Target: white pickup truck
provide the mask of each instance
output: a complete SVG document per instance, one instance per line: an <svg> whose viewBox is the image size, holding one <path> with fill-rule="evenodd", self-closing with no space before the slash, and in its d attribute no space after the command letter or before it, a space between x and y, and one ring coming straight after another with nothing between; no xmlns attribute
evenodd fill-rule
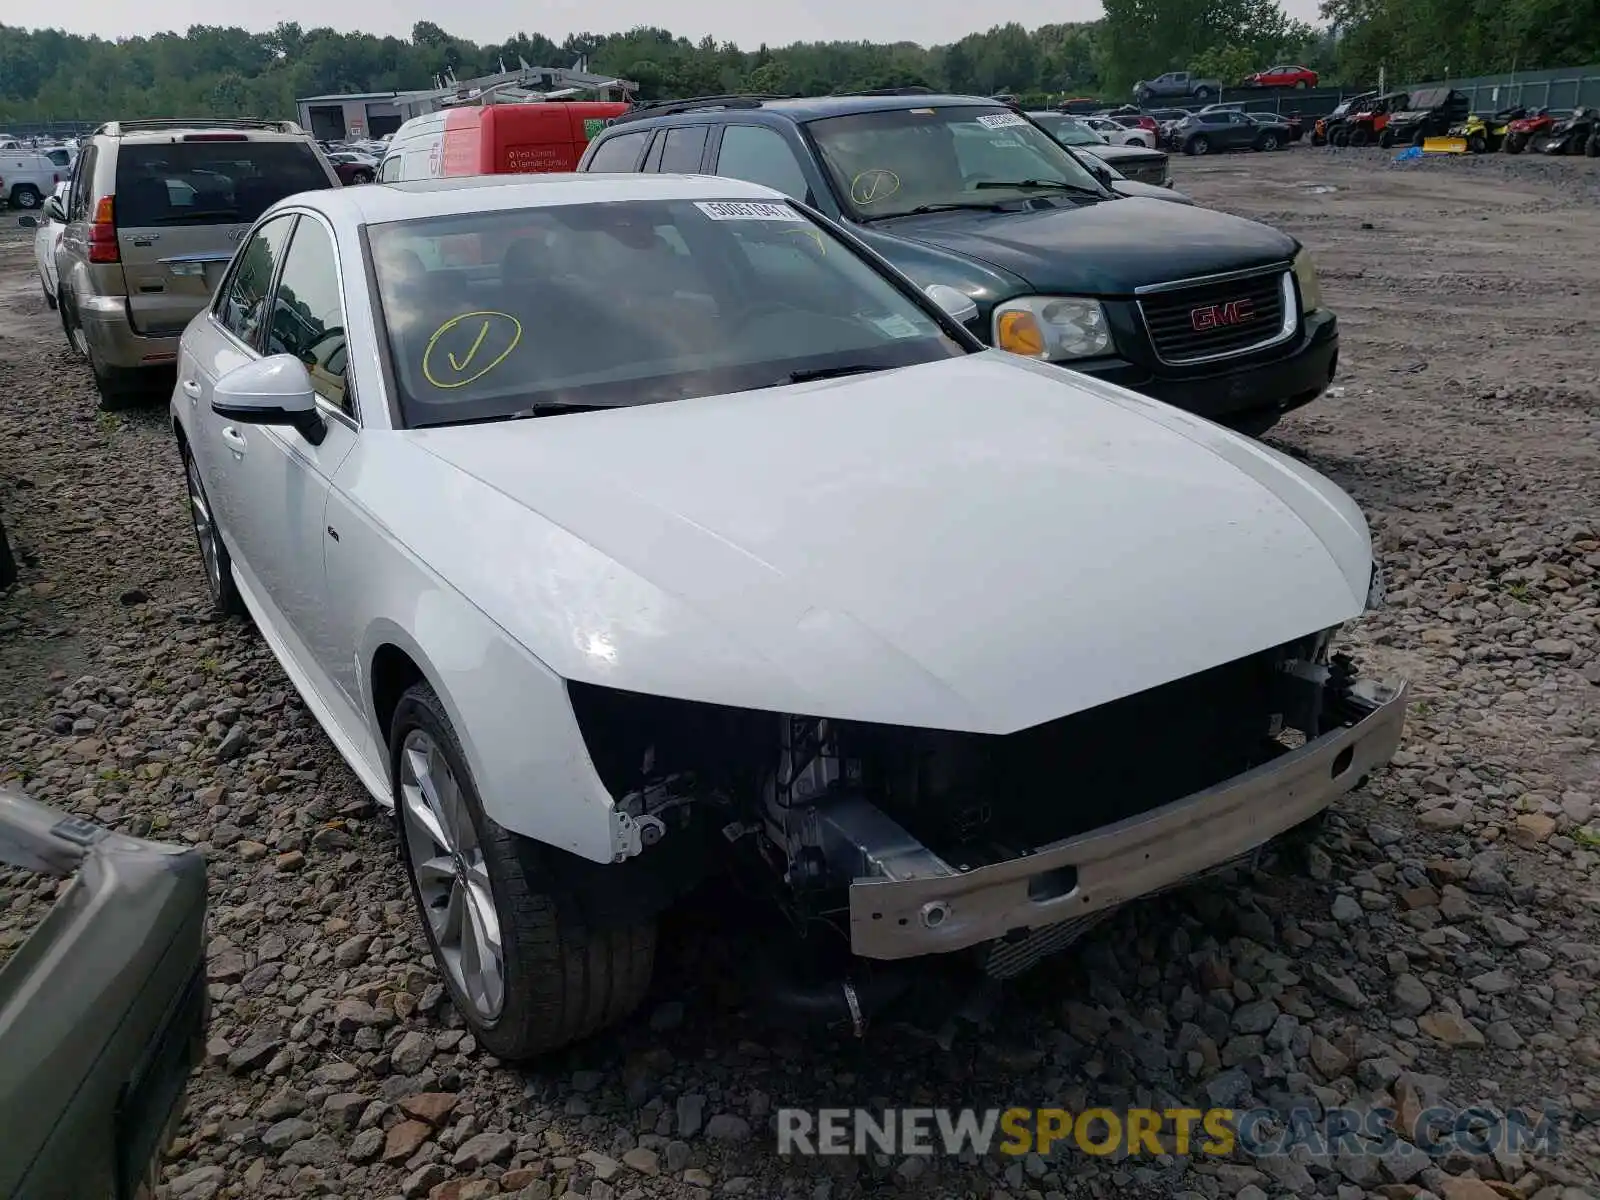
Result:
<svg viewBox="0 0 1600 1200"><path fill-rule="evenodd" d="M52 193L58 183L70 178L73 158L71 151L64 147L51 147L41 150L17 149L0 150L0 197L16 208L36 209L42 206L44 199Z"/></svg>

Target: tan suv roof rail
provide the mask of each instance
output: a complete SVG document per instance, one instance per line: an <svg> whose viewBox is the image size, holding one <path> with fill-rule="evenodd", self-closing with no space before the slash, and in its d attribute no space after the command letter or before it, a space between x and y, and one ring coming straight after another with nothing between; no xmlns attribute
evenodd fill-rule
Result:
<svg viewBox="0 0 1600 1200"><path fill-rule="evenodd" d="M107 122L94 129L90 136L104 135L114 137L134 132L187 128L257 129L287 134L300 134L306 132L296 123L291 121L242 118L238 119L214 118L154 118Z"/></svg>

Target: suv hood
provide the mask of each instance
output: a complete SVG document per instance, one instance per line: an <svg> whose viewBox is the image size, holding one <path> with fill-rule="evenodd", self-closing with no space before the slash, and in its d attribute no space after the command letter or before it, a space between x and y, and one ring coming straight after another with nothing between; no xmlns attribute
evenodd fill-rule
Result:
<svg viewBox="0 0 1600 1200"><path fill-rule="evenodd" d="M1338 624L1363 612L1372 560L1362 514L1335 486L1277 454L1181 411L1061 369L992 351L956 360L844 379L627 409L409 432L373 440L382 461L364 465L353 494L414 554L562 677L639 692L757 709L989 733L1027 728Z"/></svg>
<svg viewBox="0 0 1600 1200"><path fill-rule="evenodd" d="M1141 286L1289 262L1298 246L1292 238L1260 223L1203 208L1172 205L1148 199L1128 198L1021 212L949 212L890 219L863 227L868 241L899 266L895 243L932 246L980 260L1018 277L1037 292L1101 296L1128 296Z"/></svg>

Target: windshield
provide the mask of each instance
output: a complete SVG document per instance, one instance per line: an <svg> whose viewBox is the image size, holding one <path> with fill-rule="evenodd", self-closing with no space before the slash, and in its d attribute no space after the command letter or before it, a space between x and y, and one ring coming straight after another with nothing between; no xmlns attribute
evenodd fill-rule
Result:
<svg viewBox="0 0 1600 1200"><path fill-rule="evenodd" d="M1081 122L1067 115L1055 113L1029 114L1032 120L1064 146L1082 146L1107 144L1105 138Z"/></svg>
<svg viewBox="0 0 1600 1200"><path fill-rule="evenodd" d="M994 207L1054 193L1077 192L1104 199L1108 195L1092 175L1053 139L1021 115L1005 108L978 105L884 110L818 120L807 125L843 206L859 220L876 220L947 207Z"/></svg>
<svg viewBox="0 0 1600 1200"><path fill-rule="evenodd" d="M967 351L932 315L844 242L784 201L635 201L542 207L392 222L368 227L377 284L405 424L414 427L539 415L564 408L619 407L735 392L834 375L889 369L963 355Z"/></svg>

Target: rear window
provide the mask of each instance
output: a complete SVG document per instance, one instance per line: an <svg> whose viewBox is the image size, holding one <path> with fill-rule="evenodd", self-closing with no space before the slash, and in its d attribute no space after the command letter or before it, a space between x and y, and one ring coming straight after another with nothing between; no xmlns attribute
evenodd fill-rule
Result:
<svg viewBox="0 0 1600 1200"><path fill-rule="evenodd" d="M276 201L299 192L332 186L310 145L303 142L219 141L123 145L119 148L115 192L115 217L121 227L251 223Z"/></svg>

